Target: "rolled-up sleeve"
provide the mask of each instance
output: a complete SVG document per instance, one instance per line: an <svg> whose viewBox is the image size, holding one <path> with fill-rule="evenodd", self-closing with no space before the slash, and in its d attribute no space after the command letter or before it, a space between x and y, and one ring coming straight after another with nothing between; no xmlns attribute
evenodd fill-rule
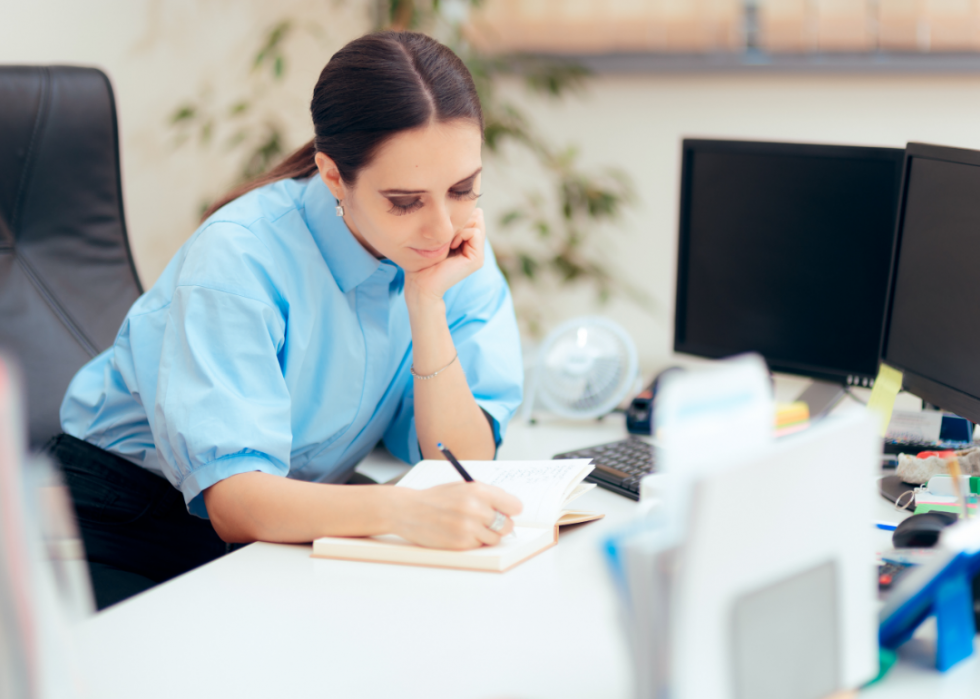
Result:
<svg viewBox="0 0 980 699"><path fill-rule="evenodd" d="M522 401L523 393L523 367L519 333L510 291L487 242L484 266L448 291L445 297L449 328L470 389L477 403L493 420L495 444L500 445L510 420ZM397 457L411 463L421 459L415 425L413 383L408 381L399 408L385 435L385 446Z"/></svg>
<svg viewBox="0 0 980 699"><path fill-rule="evenodd" d="M279 358L285 335L285 320L280 304L268 290L273 287L261 262L262 251L248 232L231 229L205 238L193 254L201 259L185 265L166 318L151 429L167 478L182 492L191 514L208 517L201 492L221 480L237 473L260 471L283 476L288 473L292 440L290 399ZM212 273L214 265L226 265L219 276Z"/></svg>

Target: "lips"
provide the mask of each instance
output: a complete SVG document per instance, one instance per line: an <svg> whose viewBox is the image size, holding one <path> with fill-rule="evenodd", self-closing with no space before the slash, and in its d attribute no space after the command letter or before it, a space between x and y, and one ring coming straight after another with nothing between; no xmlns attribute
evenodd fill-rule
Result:
<svg viewBox="0 0 980 699"><path fill-rule="evenodd" d="M450 243L446 243L444 246L434 249L409 248L414 252L420 256L428 259L432 259L440 257L448 251Z"/></svg>

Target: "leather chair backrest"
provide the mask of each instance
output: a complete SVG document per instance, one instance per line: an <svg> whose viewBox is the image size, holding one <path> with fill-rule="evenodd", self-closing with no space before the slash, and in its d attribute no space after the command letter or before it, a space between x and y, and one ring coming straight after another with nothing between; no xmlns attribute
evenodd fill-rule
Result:
<svg viewBox="0 0 980 699"><path fill-rule="evenodd" d="M116 114L113 93L107 77L97 69L74 67L0 66L0 347L20 363L26 386L28 426L31 445L35 448L60 431L59 408L70 380L83 364L112 344L126 313L142 291L128 243L122 203Z"/></svg>

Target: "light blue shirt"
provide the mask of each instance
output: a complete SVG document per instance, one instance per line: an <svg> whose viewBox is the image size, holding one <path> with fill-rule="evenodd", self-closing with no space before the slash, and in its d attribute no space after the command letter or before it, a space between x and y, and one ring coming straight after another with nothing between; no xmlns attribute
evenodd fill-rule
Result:
<svg viewBox="0 0 980 699"><path fill-rule="evenodd" d="M411 341L408 313L403 297L403 271L389 260L377 260L360 245L334 211L335 201L319 178L277 181L239 198L210 217L180 249L151 290L138 299L124 321L113 346L86 364L72 380L60 410L63 430L163 476L182 492L190 513L207 517L201 492L222 479L241 472L260 471L307 481L345 482L358 462L381 440L395 456L411 464L421 459L414 418ZM448 322L461 364L477 403L493 418L497 443L522 398L523 373L518 333L510 292L487 244L484 266L444 294Z"/></svg>

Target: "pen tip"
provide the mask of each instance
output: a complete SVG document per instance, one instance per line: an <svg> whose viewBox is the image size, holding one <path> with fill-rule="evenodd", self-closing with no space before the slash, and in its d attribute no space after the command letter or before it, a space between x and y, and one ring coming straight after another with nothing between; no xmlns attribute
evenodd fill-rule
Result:
<svg viewBox="0 0 980 699"><path fill-rule="evenodd" d="M443 445L440 441L440 443L437 443L437 448L441 450L445 447Z"/></svg>

